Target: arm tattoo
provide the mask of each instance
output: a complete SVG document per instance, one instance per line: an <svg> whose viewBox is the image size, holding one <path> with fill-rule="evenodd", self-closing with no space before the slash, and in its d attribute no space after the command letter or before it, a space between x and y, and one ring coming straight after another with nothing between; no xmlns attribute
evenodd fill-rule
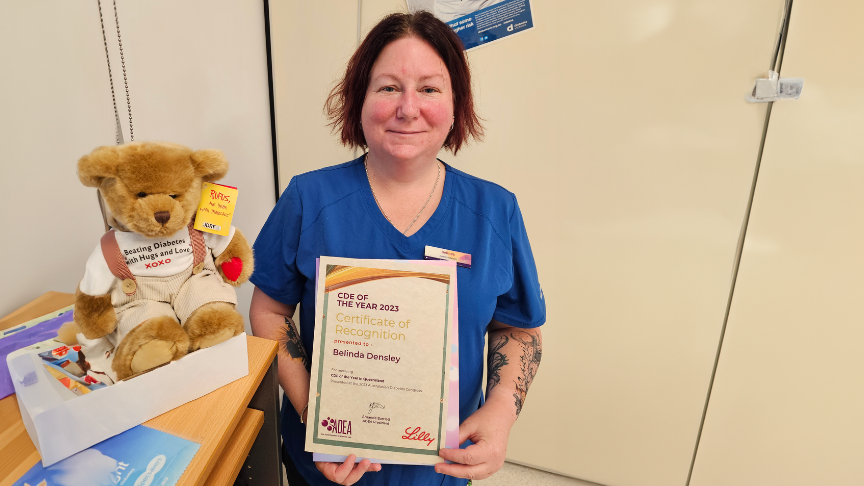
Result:
<svg viewBox="0 0 864 486"><path fill-rule="evenodd" d="M310 362L294 323L289 317L285 317L285 324L280 327L278 340L280 350L283 354L287 354L291 360L301 364L308 369Z"/></svg>
<svg viewBox="0 0 864 486"><path fill-rule="evenodd" d="M513 395L515 400L516 412L517 418L521 412L528 390L533 379L537 372L542 355L542 346L537 336L526 332L518 332L510 334L512 338L519 343L522 349L522 354L520 358L520 367L521 375L516 378L516 391Z"/></svg>
<svg viewBox="0 0 864 486"><path fill-rule="evenodd" d="M500 383L500 369L504 366L508 364L508 359L500 350L509 342L509 338L503 335L500 339L490 344L490 348L488 352L487 388L487 396L491 391L492 389Z"/></svg>

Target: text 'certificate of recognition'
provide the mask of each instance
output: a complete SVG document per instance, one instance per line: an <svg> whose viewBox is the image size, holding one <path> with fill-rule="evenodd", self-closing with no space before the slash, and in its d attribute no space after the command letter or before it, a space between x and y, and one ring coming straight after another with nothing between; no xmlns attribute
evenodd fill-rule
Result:
<svg viewBox="0 0 864 486"><path fill-rule="evenodd" d="M437 453L446 442L449 395L450 334L455 317L455 266L433 266L407 261L361 260L321 256L318 272L314 347L316 355L312 362L306 451L377 458L423 464L443 462Z"/></svg>

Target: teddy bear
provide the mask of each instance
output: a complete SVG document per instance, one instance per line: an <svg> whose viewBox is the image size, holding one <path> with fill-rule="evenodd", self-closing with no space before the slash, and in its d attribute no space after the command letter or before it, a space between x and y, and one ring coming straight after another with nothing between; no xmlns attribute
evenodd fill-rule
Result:
<svg viewBox="0 0 864 486"><path fill-rule="evenodd" d="M216 182L228 172L228 162L220 150L192 150L184 146L165 142L135 142L122 145L100 147L78 160L78 177L83 185L98 188L104 201L106 216L113 230L105 234L90 256L75 295L73 323L58 331L59 339L69 344L81 344L89 366L88 374L108 384L124 379L182 357L191 351L216 345L244 332L243 318L236 310L236 287L250 278L254 266L252 249L241 232L232 225L227 236L196 230L193 226L204 182Z"/></svg>

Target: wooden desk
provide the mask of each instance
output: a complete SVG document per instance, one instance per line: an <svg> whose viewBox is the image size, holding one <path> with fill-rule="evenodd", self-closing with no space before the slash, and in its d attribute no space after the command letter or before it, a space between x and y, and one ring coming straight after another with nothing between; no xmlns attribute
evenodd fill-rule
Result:
<svg viewBox="0 0 864 486"><path fill-rule="evenodd" d="M201 446L177 484L181 486L202 485L254 484L281 485L282 481L279 439L279 412L276 358L277 342L247 335L249 359L249 375L218 389L211 393L148 421L144 425L199 443ZM0 401L0 486L11 485L41 459L22 422L16 398L12 395ZM67 306L73 302L74 295L55 292L50 292L0 320L0 330L5 329Z"/></svg>

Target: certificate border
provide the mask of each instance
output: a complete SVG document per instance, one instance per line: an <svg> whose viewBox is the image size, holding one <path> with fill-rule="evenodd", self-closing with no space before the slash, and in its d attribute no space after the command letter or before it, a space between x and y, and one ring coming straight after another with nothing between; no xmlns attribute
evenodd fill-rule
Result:
<svg viewBox="0 0 864 486"><path fill-rule="evenodd" d="M443 417L444 393L446 382L447 351L449 347L449 336L450 332L449 321L449 294L450 284L446 284L445 293L445 328L442 367L438 433L438 444L435 450L368 444L356 442L339 441L319 438L320 414L320 406L322 397L320 393L323 377L323 361L325 353L326 339L326 327L329 292L324 294L323 305L322 323L318 364L317 388L319 392L316 398L315 421L312 442L318 444L345 447L354 446L372 450L428 455L438 455L441 448L441 433L443 425Z"/></svg>
<svg viewBox="0 0 864 486"><path fill-rule="evenodd" d="M448 363L447 357L450 342L449 335L450 330L448 321L449 317L449 302L450 298L449 293L449 289L450 285L448 283L445 293L445 334L442 363L443 363L441 384L440 405L439 410L438 449L442 448L441 433L443 417L444 394L446 383L446 367Z"/></svg>

